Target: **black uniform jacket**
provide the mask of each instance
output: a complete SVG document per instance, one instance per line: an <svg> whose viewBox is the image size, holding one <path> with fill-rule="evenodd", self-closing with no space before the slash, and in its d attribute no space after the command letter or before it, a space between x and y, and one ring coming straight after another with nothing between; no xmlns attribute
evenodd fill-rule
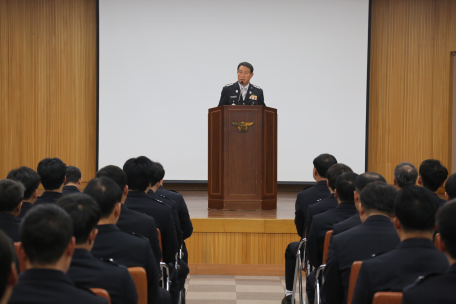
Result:
<svg viewBox="0 0 456 304"><path fill-rule="evenodd" d="M107 260L102 261L96 258L88 251L84 249L75 249L67 275L74 284L79 287L83 287L87 289L94 288L101 288L106 290L110 296L112 304L137 304L138 298L135 284L127 268L118 265L111 261Z"/></svg>
<svg viewBox="0 0 456 304"><path fill-rule="evenodd" d="M420 238L414 238L403 240L396 249L367 261L364 261L360 270L355 289L352 304L371 303L375 293L381 291L396 291L401 292L404 287L413 283L421 276L426 276L432 273L443 273L449 269L449 263L444 254L437 250L431 240Z"/></svg>
<svg viewBox="0 0 456 304"><path fill-rule="evenodd" d="M430 275L419 280L414 284L405 288L403 292L403 297L402 304L426 304L431 303L448 304L452 304L456 303L456 294L455 290L456 282L456 263L450 266L448 271L440 275Z"/></svg>
<svg viewBox="0 0 456 304"><path fill-rule="evenodd" d="M314 215L336 208L338 204L338 202L334 194L330 194L327 198L321 200L309 206L307 221L305 229L306 229L309 233L313 218Z"/></svg>
<svg viewBox="0 0 456 304"><path fill-rule="evenodd" d="M333 237L338 234L357 226L362 224L359 212L357 212L357 213L345 220L334 225L333 226L333 231L332 235Z"/></svg>
<svg viewBox="0 0 456 304"><path fill-rule="evenodd" d="M222 89L220 101L218 106L229 105L265 105L264 100L264 96L263 91L261 88L250 83L247 92L245 96L245 101L243 98L240 89L239 82L235 82L227 85Z"/></svg>
<svg viewBox="0 0 456 304"><path fill-rule="evenodd" d="M70 185L68 186L64 186L62 191L62 195L74 194L75 193L80 193L80 190L75 186Z"/></svg>
<svg viewBox="0 0 456 304"><path fill-rule="evenodd" d="M340 203L336 208L314 216L312 225L308 234L307 240L307 244L306 249L307 255L312 266L317 267L321 266L323 253L325 236L327 231L332 230L333 225L351 216L357 212L354 203Z"/></svg>
<svg viewBox="0 0 456 304"><path fill-rule="evenodd" d="M150 198L145 192L139 191L129 191L125 204L128 208L150 216L154 218L158 229L160 229L162 244L162 257L165 263L169 263L174 262L176 253L179 251L180 245L179 245L176 231L171 207L167 206L162 202L158 200Z"/></svg>
<svg viewBox="0 0 456 304"><path fill-rule="evenodd" d="M400 239L392 222L388 217L380 215L373 215L368 217L364 223L336 236L332 239L324 273L325 281L322 291L324 303L346 303L351 269L353 262L358 261L362 261L370 258L374 255L379 255L394 249L400 244Z"/></svg>
<svg viewBox="0 0 456 304"><path fill-rule="evenodd" d="M33 206L32 203L28 202L22 202L22 205L20 213L17 218L20 221L25 215L32 207Z"/></svg>
<svg viewBox="0 0 456 304"><path fill-rule="evenodd" d="M159 243L157 227L154 218L142 213L132 210L125 206L125 204L121 204L121 211L120 216L116 225L119 229L125 232L138 234L149 239L150 245L157 262L161 262L161 252Z"/></svg>
<svg viewBox="0 0 456 304"><path fill-rule="evenodd" d="M46 191L39 197L38 197L33 205L33 206L37 206L41 204L48 203L55 203L58 199L62 197L62 193L56 192L50 192Z"/></svg>
<svg viewBox="0 0 456 304"><path fill-rule="evenodd" d="M8 303L13 304L21 304L25 303L36 304L63 304L79 304L83 303L92 304L105 304L109 303L106 299L99 297L87 290L79 289L75 286L63 272L57 270L47 269L30 269L20 274L18 283L13 290L12 295Z"/></svg>
<svg viewBox="0 0 456 304"><path fill-rule="evenodd" d="M319 181L314 185L305 189L298 194L295 204L295 224L298 234L302 239L304 236L309 206L315 203L319 200L326 198L331 194L327 186L327 181Z"/></svg>
<svg viewBox="0 0 456 304"><path fill-rule="evenodd" d="M20 238L19 231L20 221L16 219L16 218L13 214L5 213L0 213L0 229L4 231L8 236L10 238L15 242L20 242Z"/></svg>

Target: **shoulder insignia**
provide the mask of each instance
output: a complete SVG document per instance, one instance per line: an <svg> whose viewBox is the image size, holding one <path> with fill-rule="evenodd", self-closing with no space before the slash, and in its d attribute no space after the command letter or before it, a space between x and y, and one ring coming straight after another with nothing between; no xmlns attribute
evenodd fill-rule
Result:
<svg viewBox="0 0 456 304"><path fill-rule="evenodd" d="M149 240L147 238L139 234L134 232L133 232L128 233L135 236L145 239Z"/></svg>
<svg viewBox="0 0 456 304"><path fill-rule="evenodd" d="M164 204L164 202L160 200L153 198L154 201L155 199L155 201L160 203L163 204Z"/></svg>
<svg viewBox="0 0 456 304"><path fill-rule="evenodd" d="M252 86L258 89L262 90L259 86L255 85L252 84Z"/></svg>
<svg viewBox="0 0 456 304"><path fill-rule="evenodd" d="M233 85L235 83L230 83L225 86L226 87Z"/></svg>
<svg viewBox="0 0 456 304"><path fill-rule="evenodd" d="M416 286L428 279L436 276L440 275L440 273L431 273L433 274L429 274L425 276L419 276L413 284L413 286Z"/></svg>
<svg viewBox="0 0 456 304"><path fill-rule="evenodd" d="M178 194L180 193L174 190L166 190L168 191L175 192L173 193L178 193Z"/></svg>
<svg viewBox="0 0 456 304"><path fill-rule="evenodd" d="M323 199L319 199L315 202L318 202L322 200Z"/></svg>
<svg viewBox="0 0 456 304"><path fill-rule="evenodd" d="M373 254L372 253L371 258L374 258L384 254L388 252L382 252L380 253Z"/></svg>
<svg viewBox="0 0 456 304"><path fill-rule="evenodd" d="M121 267L113 260L115 259L109 258L102 258L101 260L108 263L113 265L116 266Z"/></svg>
<svg viewBox="0 0 456 304"><path fill-rule="evenodd" d="M158 195L163 198L168 199L167 197L161 194Z"/></svg>

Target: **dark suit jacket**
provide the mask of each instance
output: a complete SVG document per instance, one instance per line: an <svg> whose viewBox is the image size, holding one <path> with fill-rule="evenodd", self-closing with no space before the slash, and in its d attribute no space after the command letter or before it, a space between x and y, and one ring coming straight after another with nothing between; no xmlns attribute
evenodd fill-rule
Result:
<svg viewBox="0 0 456 304"><path fill-rule="evenodd" d="M431 303L446 304L452 304L456 303L456 292L454 291L456 284L456 263L450 266L447 272L440 275L430 275L419 280L415 284L405 287L403 293L403 297L402 304L427 304Z"/></svg>
<svg viewBox="0 0 456 304"><path fill-rule="evenodd" d="M58 199L62 197L62 193L56 192L50 192L47 191L43 192L42 196L38 197L33 206L37 206L41 204L48 203L55 203Z"/></svg>
<svg viewBox="0 0 456 304"><path fill-rule="evenodd" d="M307 220L305 230L310 231L310 229L314 215L319 214L332 209L336 208L338 204L338 202L334 195L335 194L331 194L326 198L321 200L309 206Z"/></svg>
<svg viewBox="0 0 456 304"><path fill-rule="evenodd" d="M71 186L72 185L68 186L64 186L62 191L62 195L74 194L75 193L80 193L80 190L75 186Z"/></svg>
<svg viewBox="0 0 456 304"><path fill-rule="evenodd" d="M432 273L444 273L449 268L449 264L444 254L437 250L432 241L422 238L405 239L396 249L367 261L364 261L360 270L355 289L352 304L371 303L375 293L381 291L402 291L404 287L413 283L421 276L426 276Z"/></svg>
<svg viewBox="0 0 456 304"><path fill-rule="evenodd" d="M33 205L29 202L22 202L21 212L20 213L18 217L17 218L20 222L22 219L25 215L32 207Z"/></svg>
<svg viewBox="0 0 456 304"><path fill-rule="evenodd" d="M321 266L323 253L325 236L327 231L332 230L333 225L351 216L357 212L354 203L340 203L336 208L314 216L312 225L309 234L308 232L306 251L309 260L312 266L317 267Z"/></svg>
<svg viewBox="0 0 456 304"><path fill-rule="evenodd" d="M358 261L362 261L370 258L374 255L379 255L394 249L400 244L400 239L392 222L388 217L380 215L374 215L367 218L363 224L337 235L332 239L324 273L325 278L325 282L322 288L322 295L324 303L346 303L348 291L350 273L353 262Z"/></svg>
<svg viewBox="0 0 456 304"><path fill-rule="evenodd" d="M13 304L21 304L25 303L36 304L63 304L79 304L83 303L92 304L105 304L109 303L106 299L96 296L88 290L78 289L68 278L63 272L57 270L45 269L30 269L20 274L18 283L14 289L11 297L8 303Z"/></svg>
<svg viewBox="0 0 456 304"><path fill-rule="evenodd" d="M338 234L357 226L362 224L359 212L357 212L357 213L347 219L343 221L333 225L333 230L332 237L333 237Z"/></svg>
<svg viewBox="0 0 456 304"><path fill-rule="evenodd" d="M20 221L16 219L16 218L13 214L5 213L0 213L0 229L4 231L8 236L10 238L15 242L20 242L20 236L19 231Z"/></svg>
<svg viewBox="0 0 456 304"><path fill-rule="evenodd" d="M263 91L260 87L253 85L250 82L245 99L243 99L240 89L239 82L235 81L237 82L229 84L222 89L221 96L219 103L219 106L226 105L232 105L233 103L236 105L265 105L264 100L264 96ZM256 95L256 100L254 99Z"/></svg>
<svg viewBox="0 0 456 304"><path fill-rule="evenodd" d="M302 239L304 236L309 206L315 203L319 200L323 199L327 197L331 194L327 186L327 181L321 181L312 186L307 188L300 192L297 196L295 204L295 224L298 234Z"/></svg>
<svg viewBox="0 0 456 304"><path fill-rule="evenodd" d="M439 207L441 207L447 203L448 202L444 199L439 197L438 195L434 193L434 195L436 195L438 199L439 203Z"/></svg>
<svg viewBox="0 0 456 304"><path fill-rule="evenodd" d="M87 289L94 288L101 288L106 290L110 296L112 304L137 304L138 298L135 284L128 270L124 267L118 265L111 261L107 260L103 261L96 258L88 251L84 249L75 249L67 275L74 284L79 287L83 287Z"/></svg>

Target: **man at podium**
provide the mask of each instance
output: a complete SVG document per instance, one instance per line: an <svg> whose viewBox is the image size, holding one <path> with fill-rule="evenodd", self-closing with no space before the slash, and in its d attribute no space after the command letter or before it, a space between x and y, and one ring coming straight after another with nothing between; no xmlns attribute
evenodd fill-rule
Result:
<svg viewBox="0 0 456 304"><path fill-rule="evenodd" d="M264 100L263 90L261 88L250 83L250 79L254 76L253 67L250 63L246 62L242 62L238 65L237 72L238 78L238 82L232 83L225 86L222 90L219 106L226 105L265 105Z"/></svg>

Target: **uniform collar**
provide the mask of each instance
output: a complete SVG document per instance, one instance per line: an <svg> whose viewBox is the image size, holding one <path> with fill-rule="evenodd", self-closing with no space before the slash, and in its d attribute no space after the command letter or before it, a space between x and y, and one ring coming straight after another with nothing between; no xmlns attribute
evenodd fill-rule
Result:
<svg viewBox="0 0 456 304"><path fill-rule="evenodd" d="M53 198L57 198L61 196L63 194L60 192L44 191L42 195L38 198L45 198L43 199Z"/></svg>
<svg viewBox="0 0 456 304"><path fill-rule="evenodd" d="M248 91L250 86L250 82L245 86L243 86L247 89L245 90ZM238 81L238 83L240 90L242 90L242 86Z"/></svg>
<svg viewBox="0 0 456 304"><path fill-rule="evenodd" d="M76 259L91 259L95 258L93 256L88 250L84 249L77 248L74 250L73 257L71 258Z"/></svg>
<svg viewBox="0 0 456 304"><path fill-rule="evenodd" d="M127 197L127 198L130 197L148 197L148 195L143 191L129 191Z"/></svg>
<svg viewBox="0 0 456 304"><path fill-rule="evenodd" d="M69 190L73 191L80 192L80 191L77 187L72 185L67 185L69 186L64 186L63 189L65 190Z"/></svg>
<svg viewBox="0 0 456 304"><path fill-rule="evenodd" d="M18 222L18 221L14 215L9 213L0 213L0 220L10 221L17 222Z"/></svg>
<svg viewBox="0 0 456 304"><path fill-rule="evenodd" d="M120 231L120 230L116 225L112 224L107 224L103 225L97 225L97 230L98 228L99 233L115 231Z"/></svg>
<svg viewBox="0 0 456 304"><path fill-rule="evenodd" d="M409 238L411 239L407 239L401 242L397 248L413 248L420 247L429 248L437 250L435 246L431 240L423 238Z"/></svg>
<svg viewBox="0 0 456 304"><path fill-rule="evenodd" d="M387 216L379 215L374 215L367 217L367 218L364 223L379 222L383 222L388 223L392 225L393 225L391 221ZM359 216L359 213L358 214Z"/></svg>
<svg viewBox="0 0 456 304"><path fill-rule="evenodd" d="M50 281L59 281L73 285L66 275L66 274L61 271L53 269L32 268L34 269L29 269L24 272L20 274L20 280L29 280Z"/></svg>
<svg viewBox="0 0 456 304"><path fill-rule="evenodd" d="M349 203L341 202L340 205L339 203L335 209L356 209L356 208L354 203Z"/></svg>

